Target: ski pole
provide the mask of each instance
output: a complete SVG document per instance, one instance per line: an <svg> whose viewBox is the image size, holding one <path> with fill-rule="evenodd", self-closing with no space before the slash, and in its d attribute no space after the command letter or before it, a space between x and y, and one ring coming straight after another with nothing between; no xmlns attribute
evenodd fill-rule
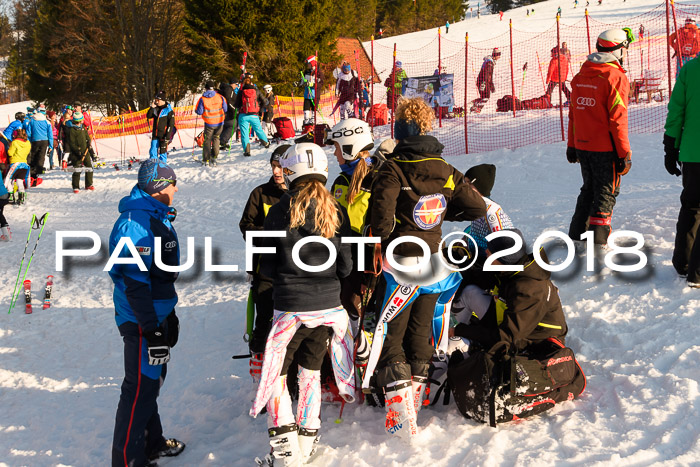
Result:
<svg viewBox="0 0 700 467"><path fill-rule="evenodd" d="M39 232L39 236L38 236L31 254L29 259L28 264L23 277L22 282L23 284L27 277L28 269L30 268L33 257L44 229L45 223L48 217L49 213L47 212L40 218L36 220L36 225L32 228L38 228L39 225L41 225Z"/></svg>
<svg viewBox="0 0 700 467"><path fill-rule="evenodd" d="M11 304L7 314L10 314L14 306L16 299L17 290L17 286L19 282L19 278L21 274L22 266L25 258L29 243L31 233L34 228L36 216L33 213L28 236L26 243L24 251L20 264L18 274L14 288L11 300Z"/></svg>
<svg viewBox="0 0 700 467"><path fill-rule="evenodd" d="M193 140L192 153L191 155L193 159L195 159L195 155L194 155L196 143L197 134L198 120L199 115L197 113L195 124Z"/></svg>
<svg viewBox="0 0 700 467"><path fill-rule="evenodd" d="M521 87L519 97L520 100L522 100L522 96L524 83L525 78L527 69L527 62L525 62L523 66L523 75L521 83Z"/></svg>
<svg viewBox="0 0 700 467"><path fill-rule="evenodd" d="M253 355L251 353L247 353L247 354L236 355L232 356L232 359L244 359L249 358Z"/></svg>

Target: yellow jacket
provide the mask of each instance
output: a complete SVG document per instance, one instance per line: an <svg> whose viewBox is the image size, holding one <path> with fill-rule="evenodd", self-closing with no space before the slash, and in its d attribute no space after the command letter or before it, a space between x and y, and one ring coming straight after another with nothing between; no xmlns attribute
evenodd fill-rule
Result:
<svg viewBox="0 0 700 467"><path fill-rule="evenodd" d="M31 142L19 139L14 139L11 143L8 152L9 160L10 164L18 163L22 162L27 164L27 159L31 149Z"/></svg>

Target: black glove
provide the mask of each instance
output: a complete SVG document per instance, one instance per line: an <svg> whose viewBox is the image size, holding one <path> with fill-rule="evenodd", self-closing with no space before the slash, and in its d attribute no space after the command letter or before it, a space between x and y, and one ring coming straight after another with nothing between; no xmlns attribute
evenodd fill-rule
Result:
<svg viewBox="0 0 700 467"><path fill-rule="evenodd" d="M165 137L164 138L159 140L159 149L160 153L167 153L168 141Z"/></svg>
<svg viewBox="0 0 700 467"><path fill-rule="evenodd" d="M615 165L617 173L622 176L626 175L629 171L632 165L631 160L631 152L628 152L625 158L616 157L615 161Z"/></svg>
<svg viewBox="0 0 700 467"><path fill-rule="evenodd" d="M566 154L567 159L569 163L575 163L579 162L578 155L577 157L576 149L572 147L567 147Z"/></svg>
<svg viewBox="0 0 700 467"><path fill-rule="evenodd" d="M142 333L147 342L148 350L149 364L154 366L164 364L168 362L170 358L169 346L168 345L168 340L162 327L159 326L153 330Z"/></svg>
<svg viewBox="0 0 700 467"><path fill-rule="evenodd" d="M174 309L166 319L168 327L167 345L172 349L177 344L179 336L179 320Z"/></svg>
<svg viewBox="0 0 700 467"><path fill-rule="evenodd" d="M664 137L663 141L665 154L664 164L666 169L669 174L679 176L681 175L681 171L679 169L681 165L679 161L679 149L675 147L676 139L664 133Z"/></svg>

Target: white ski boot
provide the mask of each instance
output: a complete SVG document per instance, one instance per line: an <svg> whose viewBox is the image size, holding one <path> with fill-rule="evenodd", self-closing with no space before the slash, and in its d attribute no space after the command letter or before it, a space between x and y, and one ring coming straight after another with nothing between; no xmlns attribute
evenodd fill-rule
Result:
<svg viewBox="0 0 700 467"><path fill-rule="evenodd" d="M412 381L413 401L416 414L420 411L424 403L429 403L425 396L426 396L426 389L428 378L420 376L412 376Z"/></svg>
<svg viewBox="0 0 700 467"><path fill-rule="evenodd" d="M412 384L411 380L402 380L390 384L385 390L385 403L387 413L385 427L388 434L397 436L408 441L417 436L418 432L417 427Z"/></svg>
<svg viewBox="0 0 700 467"><path fill-rule="evenodd" d="M287 467L300 467L303 463L299 442L296 423L280 427L276 427L268 429L272 451L266 458L267 463L272 466L276 459L280 460L277 464Z"/></svg>
<svg viewBox="0 0 700 467"><path fill-rule="evenodd" d="M320 437L318 434L318 430L310 430L302 428L299 428L298 433L298 440L303 463L305 463L316 453L317 447Z"/></svg>

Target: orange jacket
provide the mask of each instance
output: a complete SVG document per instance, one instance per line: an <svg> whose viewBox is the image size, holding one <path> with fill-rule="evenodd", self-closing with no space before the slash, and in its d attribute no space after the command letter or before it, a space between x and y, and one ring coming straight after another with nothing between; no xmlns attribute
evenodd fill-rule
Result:
<svg viewBox="0 0 700 467"><path fill-rule="evenodd" d="M695 57L700 51L700 31L695 24L689 24L681 28L676 32L672 33L669 37L669 44L674 50L677 55L681 55L684 57ZM680 33L680 38L678 37Z"/></svg>
<svg viewBox="0 0 700 467"><path fill-rule="evenodd" d="M547 83L552 82L559 82L559 67L557 63L557 57L553 57L550 62L548 69L547 78ZM560 55L559 58L562 75L561 82L565 82L568 76L569 66L569 61L566 55Z"/></svg>
<svg viewBox="0 0 700 467"><path fill-rule="evenodd" d="M572 88L569 111L568 146L587 151L600 152L610 152L615 151L620 158L624 158L631 150L628 137L628 122L627 109L630 86L624 70L611 53L595 53L590 55L579 71L571 81Z"/></svg>

